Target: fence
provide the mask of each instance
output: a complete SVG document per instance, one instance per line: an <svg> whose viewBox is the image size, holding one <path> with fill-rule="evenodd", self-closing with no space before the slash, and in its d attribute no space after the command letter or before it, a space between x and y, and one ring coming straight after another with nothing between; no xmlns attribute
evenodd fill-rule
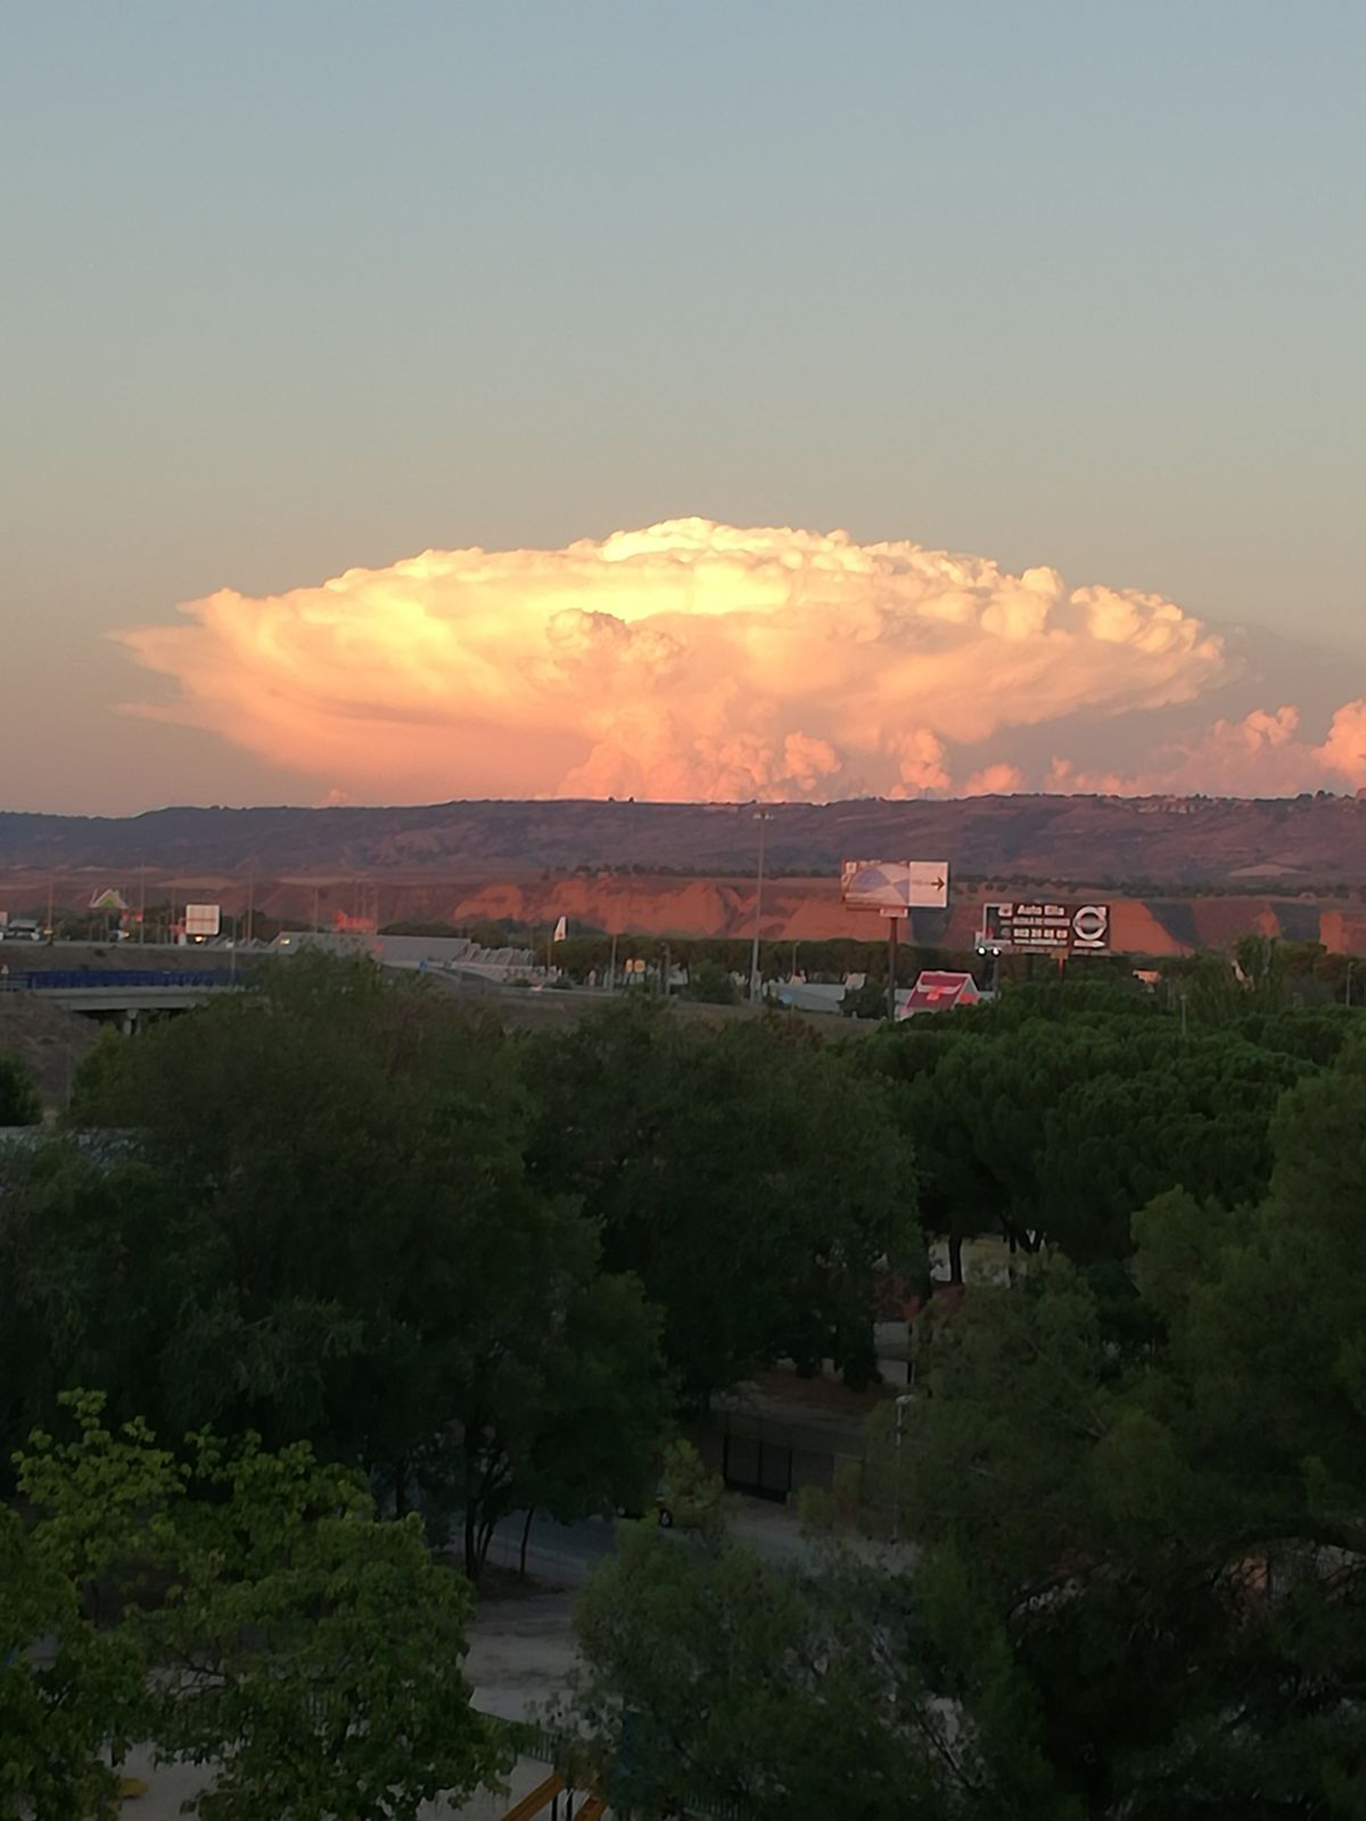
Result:
<svg viewBox="0 0 1366 1821"><path fill-rule="evenodd" d="M727 1488L781 1503L807 1486L831 1491L838 1471L846 1463L861 1463L867 1445L859 1433L831 1430L797 1420L784 1421L743 1410L726 1411L721 1441L721 1472Z"/></svg>
<svg viewBox="0 0 1366 1821"><path fill-rule="evenodd" d="M575 1763L583 1764L583 1744L571 1735L532 1723L508 1722L517 1750L525 1757L562 1772ZM678 1812L681 1821L749 1821L739 1804L699 1798L685 1791L680 1794ZM630 1810L618 1801L611 1804L611 1812L616 1821L630 1821Z"/></svg>
<svg viewBox="0 0 1366 1821"><path fill-rule="evenodd" d="M171 989L185 991L209 990L228 987L233 984L227 972L220 970L145 970L141 969L107 970L84 970L50 969L0 975L0 989L15 991L51 991Z"/></svg>

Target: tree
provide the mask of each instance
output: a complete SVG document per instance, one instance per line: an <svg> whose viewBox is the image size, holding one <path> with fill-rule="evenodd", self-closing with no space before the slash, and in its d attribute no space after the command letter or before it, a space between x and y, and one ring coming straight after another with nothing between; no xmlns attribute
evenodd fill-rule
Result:
<svg viewBox="0 0 1366 1821"><path fill-rule="evenodd" d="M70 1097L59 1121L65 1130L79 1130L82 1126L108 1123L110 1111L128 1091L128 1082L136 1057L125 1036L112 1023L100 1025L96 1043L81 1060L72 1079Z"/></svg>
<svg viewBox="0 0 1366 1821"><path fill-rule="evenodd" d="M150 1410L159 1421L166 1400L164 1344L173 1331L186 1281L162 1270L161 1260L174 1246L177 1215L162 1177L112 1142L102 1149L67 1139L53 1139L0 1158L0 1487L7 1479L10 1451L23 1443L34 1427L50 1428L59 1420L61 1392L81 1384L107 1391L110 1415L120 1422Z"/></svg>
<svg viewBox="0 0 1366 1821"><path fill-rule="evenodd" d="M647 1306L638 1283L626 1276L600 1274L596 1234L578 1214L535 1203L546 1217L541 1225L473 1233L464 1255L469 1274L458 1303L433 1310L429 1337L413 1360L421 1389L396 1473L411 1470L438 1535L458 1516L467 1574L479 1578L497 1524L514 1510L542 1506L566 1522L593 1513L608 1515L636 1490L657 1447L666 1408L657 1312Z"/></svg>
<svg viewBox="0 0 1366 1821"><path fill-rule="evenodd" d="M42 1102L36 1086L28 1072L16 1058L0 1053L0 1127L18 1127L39 1124L42 1118Z"/></svg>
<svg viewBox="0 0 1366 1821"><path fill-rule="evenodd" d="M430 1559L417 1520L382 1524L353 1474L320 1465L303 1444L270 1455L252 1435L228 1446L209 1434L188 1438L188 1459L179 1464L140 1421L110 1432L97 1394L69 1395L78 1433L66 1441L38 1432L19 1459L19 1483L36 1514L30 1530L6 1510L0 1533L7 1571L0 1585L3 1638L12 1655L0 1670L0 1815L66 1821L107 1814L116 1782L111 1768L134 1738L151 1737L162 1759L187 1759L212 1770L197 1810L231 1821L278 1813L306 1821L415 1821L420 1805L442 1791L461 1798L505 1769L508 1754L492 1724L473 1712L460 1668L470 1603L467 1583ZM45 1631L57 1634L50 1662L24 1654Z"/></svg>
<svg viewBox="0 0 1366 1821"><path fill-rule="evenodd" d="M887 991L885 975L880 979L869 972L860 986L856 988L847 987L840 1001L840 1015L862 1019L887 1019Z"/></svg>
<svg viewBox="0 0 1366 1821"><path fill-rule="evenodd" d="M605 1268L635 1275L664 1314L664 1353L688 1403L699 1407L715 1391L786 1355L811 1370L829 1356L859 1379L871 1375L874 1292L886 1269L910 1275L923 1255L915 1220L914 1173L885 1085L859 1073L842 1050L824 1047L804 1028L777 1018L740 1021L718 1031L681 1021L660 1007L627 1004L526 1042L523 1067L539 1110L530 1156L534 1179L548 1193L576 1196L601 1232Z"/></svg>
<svg viewBox="0 0 1366 1821"><path fill-rule="evenodd" d="M731 974L721 963L709 960L703 960L690 964L688 982L682 995L686 999L704 1003L728 1005L738 1004L740 1000L739 991Z"/></svg>
<svg viewBox="0 0 1366 1821"><path fill-rule="evenodd" d="M943 1235L947 1243L951 1282L963 1282L963 1242L998 1225L999 1194L986 1160L980 1157L961 1102L962 1079L938 1078L940 1068L964 1039L970 1040L977 1028L969 1020L979 1014L970 1014L939 1014L932 1020L909 1020L903 1029L879 1033L858 1053L858 1063L896 1085L891 1103L908 1146L913 1146L917 1170L918 1205L926 1232Z"/></svg>
<svg viewBox="0 0 1366 1821"><path fill-rule="evenodd" d="M146 1654L134 1631L102 1624L98 1590L116 1568L156 1552L155 1513L176 1484L171 1456L155 1448L149 1432L141 1425L116 1438L99 1425L99 1399L76 1401L82 1440L62 1451L36 1436L33 1452L17 1459L19 1490L38 1510L31 1525L15 1509L0 1505L0 1816L5 1821L80 1821L108 1815L119 1790L115 1766L133 1741L145 1735L151 1720Z"/></svg>
<svg viewBox="0 0 1366 1821"><path fill-rule="evenodd" d="M376 1522L372 1502L351 1475L318 1465L305 1444L268 1455L250 1435L231 1447L203 1435L195 1439L185 1499L176 1513L173 1584L164 1605L147 1620L151 1658L174 1668L157 1683L156 1737L162 1754L215 1766L212 1787L196 1808L217 1821L255 1821L264 1814L290 1815L300 1821L417 1821L420 1809L440 1794L457 1803L509 1768L510 1754L495 1725L470 1708L470 1688L460 1671L471 1604L468 1583L430 1558L418 1518Z"/></svg>
<svg viewBox="0 0 1366 1821"><path fill-rule="evenodd" d="M668 1420L668 1392L659 1355L661 1312L646 1302L638 1284L631 1278L600 1276L581 1290L563 1331L551 1334L538 1387L525 1410L526 1432L499 1498L484 1501L483 1522L489 1527L520 1502L526 1509L528 1529L532 1512L541 1507L563 1524L591 1515L609 1516L639 1498Z"/></svg>
<svg viewBox="0 0 1366 1821"><path fill-rule="evenodd" d="M592 1737L601 1780L613 1804L643 1821L656 1821L708 1803L755 1821L813 1821L836 1814L857 1821L897 1821L922 1813L908 1769L917 1754L881 1722L887 1675L878 1640L824 1583L807 1584L733 1543L677 1542L643 1524L624 1526L617 1559L595 1573L576 1605L575 1630L590 1668L579 1681L571 1707L574 1725Z"/></svg>

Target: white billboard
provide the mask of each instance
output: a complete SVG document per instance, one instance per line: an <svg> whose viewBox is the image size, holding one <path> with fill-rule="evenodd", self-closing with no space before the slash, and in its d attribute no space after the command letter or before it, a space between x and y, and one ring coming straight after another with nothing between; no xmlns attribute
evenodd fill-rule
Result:
<svg viewBox="0 0 1366 1821"><path fill-rule="evenodd" d="M185 931L187 938L198 939L218 937L221 926L221 907L217 904L186 904L185 911Z"/></svg>
<svg viewBox="0 0 1366 1821"><path fill-rule="evenodd" d="M917 908L944 909L948 904L949 871L948 862L853 860L842 864L841 895L847 908L892 912Z"/></svg>

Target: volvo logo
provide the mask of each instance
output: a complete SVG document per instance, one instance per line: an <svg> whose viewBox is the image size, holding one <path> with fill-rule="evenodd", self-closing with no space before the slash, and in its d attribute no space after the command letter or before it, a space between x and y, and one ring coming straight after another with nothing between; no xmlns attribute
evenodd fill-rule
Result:
<svg viewBox="0 0 1366 1821"><path fill-rule="evenodd" d="M1084 947L1104 947L1108 934L1108 906L1098 905L1087 905L1079 908L1073 915L1072 925L1077 945Z"/></svg>

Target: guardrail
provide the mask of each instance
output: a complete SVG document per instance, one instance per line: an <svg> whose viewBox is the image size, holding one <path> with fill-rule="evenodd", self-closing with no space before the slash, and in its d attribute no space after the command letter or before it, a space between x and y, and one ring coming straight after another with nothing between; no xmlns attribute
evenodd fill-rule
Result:
<svg viewBox="0 0 1366 1821"><path fill-rule="evenodd" d="M0 975L0 990L21 991L144 990L155 989L193 991L223 989L234 984L226 970L94 970L40 969Z"/></svg>
<svg viewBox="0 0 1366 1821"><path fill-rule="evenodd" d="M584 1742L537 1721L508 1721L503 1723L517 1751L524 1757L562 1773L582 1758ZM699 1799L693 1792L683 1791L679 1798L678 1815L689 1821L747 1821L739 1804L711 1799ZM624 1821L630 1821L630 1810L617 1803L611 1807L612 1814Z"/></svg>

